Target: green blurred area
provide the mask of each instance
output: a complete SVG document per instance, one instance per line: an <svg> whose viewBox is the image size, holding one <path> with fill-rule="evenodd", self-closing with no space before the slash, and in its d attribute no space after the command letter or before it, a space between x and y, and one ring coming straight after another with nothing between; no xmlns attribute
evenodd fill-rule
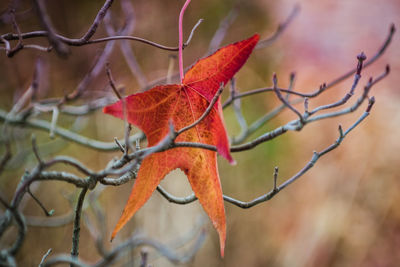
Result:
<svg viewBox="0 0 400 267"><path fill-rule="evenodd" d="M340 147L319 161L314 168L298 181L281 192L272 200L249 209L241 209L226 202L227 234L225 258L220 259L217 233L207 219L208 233L206 243L187 266L396 266L399 261L400 238L399 187L399 94L396 90L400 81L399 39L396 35L390 48L380 61L363 73L362 86L367 82L367 76L380 74L387 62L392 65L392 75L372 90L378 101L370 117L349 136ZM277 72L280 86L288 86L291 71L297 72L296 91L312 91L322 83L331 80L355 65L355 55L362 49L370 58L384 40L390 21L400 25L398 14L400 5L396 0L381 4L376 0L358 1L347 4L330 1L300 1L302 11L281 37L272 46L256 51L236 77L238 89L242 91L271 85L272 72ZM330 145L337 137L337 124L347 128L359 117L365 106L354 114L316 123L299 132L292 132L248 151L234 154L237 165L232 167L221 157L218 162L224 194L246 201L271 191L274 166L279 166L279 183L296 173L311 159L313 149L319 151ZM71 48L71 54L64 60L54 52L48 53L25 49L12 58L8 58L0 49L0 108L8 112L31 83L37 58L42 60L44 70L40 82L39 98L60 97L74 89L92 67L106 44L96 44ZM192 0L184 19L184 32L187 37L192 27L200 18L204 19L184 53L184 65L188 66L206 54L211 39L226 15L236 6L237 16L224 39L223 45L246 38L256 32L267 38L294 7L294 1L287 0L277 3L258 0L240 1ZM12 158L0 180L0 193L10 200L21 176L36 165L30 142L31 134L35 132L40 153L46 160L57 155L67 155L78 159L94 170L102 170L111 158L121 154L96 151L58 138L50 139L49 133L30 129L12 128ZM183 206L170 204L156 192L150 200L121 232L113 243L106 242L106 248L112 248L138 230L166 244L183 236L193 228L198 217L206 216L198 202ZM177 19L184 1L132 0L135 13L135 30L131 34L170 46L177 46ZM20 266L36 266L49 248L53 249L52 255L70 252L72 223L59 227L29 227L25 243L17 256ZM78 37L85 33L103 1L60 1L45 1L52 22L59 33L69 37ZM77 118L61 114L57 124L94 139L112 143L114 137L123 138L123 122L99 111ZM74 208L78 192L73 186L57 182L35 183L32 189L47 208L55 210L55 216L67 214ZM148 81L165 76L173 53L135 42L130 42L133 52ZM105 212L107 229L106 241L117 221L128 197L132 184L102 189L99 201ZM130 72L117 43L108 61L118 86L125 86L125 95L140 91L138 82ZM243 114L249 125L279 104L273 94L267 93L242 99ZM22 1L17 13L18 24L23 32L42 29L29 1ZM105 71L88 85L82 99L73 104L81 104L110 93ZM191 192L188 182L179 170L168 175L162 183L170 192L183 197ZM92 263L99 259L93 238L83 221L80 251L81 258ZM310 100L312 107L342 99L351 81L334 88L319 100ZM269 122L248 138L250 140L295 118L293 113L286 111ZM233 111L230 107L223 111L229 135L234 136L241 132ZM41 209L26 195L21 211L28 216L43 216ZM111 8L113 23L116 28L123 26L125 17L117 0ZM151 266L174 266L150 248ZM15 232L9 230L0 242L3 246L12 243ZM140 249L124 256L120 263L128 262L140 254ZM0 33L13 31L11 25L0 22ZM101 25L93 38L107 36L105 28ZM45 37L32 40L35 44L48 45ZM42 114L37 118L50 121L52 115ZM1 2L0 10L6 10L7 3ZM229 97L226 89L222 98ZM66 170L64 165L56 170ZM87 215L92 216L89 206Z"/></svg>

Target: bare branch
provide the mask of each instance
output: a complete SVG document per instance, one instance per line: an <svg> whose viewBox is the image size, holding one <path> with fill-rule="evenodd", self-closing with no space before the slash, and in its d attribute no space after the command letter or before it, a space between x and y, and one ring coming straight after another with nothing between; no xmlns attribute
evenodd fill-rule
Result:
<svg viewBox="0 0 400 267"><path fill-rule="evenodd" d="M63 181L74 185L80 188L86 187L87 185L87 181L75 175L64 172L48 171L42 171L36 178L37 181Z"/></svg>
<svg viewBox="0 0 400 267"><path fill-rule="evenodd" d="M59 115L59 111L58 107L54 107L53 110L52 114L52 118L50 128L50 138L54 138L55 137L54 130L56 127Z"/></svg>
<svg viewBox="0 0 400 267"><path fill-rule="evenodd" d="M293 91L287 89L281 88L276 88L281 92L296 95L302 97L306 97L311 98L315 97L319 95L326 90L336 85L344 80L348 78L352 75L357 72L357 67L353 69L342 75L330 82L322 84L318 89L311 93L301 93L297 91L293 90ZM388 35L383 44L373 57L366 61L363 65L364 69L370 65L375 62L378 58L382 56L391 42L393 36L395 32L395 26L392 24ZM275 88L271 87L261 88L252 90L239 94L235 94L235 99L253 95L265 92L273 92ZM225 108L232 103L234 99L229 98L221 107Z"/></svg>
<svg viewBox="0 0 400 267"><path fill-rule="evenodd" d="M31 138L32 146L33 151L36 158L39 164L39 165L43 165L43 161L42 161L38 152L36 141L36 138L34 134L33 134Z"/></svg>
<svg viewBox="0 0 400 267"><path fill-rule="evenodd" d="M120 94L115 85L114 79L113 79L109 65L109 63L106 63L106 71L109 82L110 85L113 91L118 98L119 99L121 100L122 98Z"/></svg>
<svg viewBox="0 0 400 267"><path fill-rule="evenodd" d="M44 3L43 0L35 0L34 3L40 20L42 25L48 33L48 38L49 42L51 45L56 51L58 55L62 57L66 57L69 53L70 52L68 46L61 41L57 36L55 31L53 27L49 16L48 16L46 8Z"/></svg>
<svg viewBox="0 0 400 267"><path fill-rule="evenodd" d="M246 121L243 115L241 108L241 99L235 99L233 103L233 107L235 115L241 129L241 133L238 135L242 136L247 135L248 131L248 126ZM236 89L235 78L231 79L230 88L230 93L232 100L237 92Z"/></svg>
<svg viewBox="0 0 400 267"><path fill-rule="evenodd" d="M205 231L203 228L199 233L194 233L198 235L191 249L186 253L180 255L176 252L172 250L166 245L162 244L155 240L139 236L133 236L129 239L120 245L115 248L110 252L103 258L94 265L90 265L81 261L77 259L64 254L53 257L45 261L42 266L44 267L51 266L61 263L69 263L75 266L83 266L102 267L109 266L117 260L121 254L123 254L126 250L130 250L140 246L148 246L153 248L159 253L165 257L171 262L175 264L182 264L187 262L191 260L195 254L200 248L204 242L205 238Z"/></svg>
<svg viewBox="0 0 400 267"><path fill-rule="evenodd" d="M44 165L48 166L60 163L68 165L73 167L77 170L85 175L89 176L93 176L94 175L94 171L93 171L74 158L66 156L57 156L52 159L52 160L49 161Z"/></svg>
<svg viewBox="0 0 400 267"><path fill-rule="evenodd" d="M309 170L314 166L318 159L339 146L347 135L351 131L356 127L368 116L371 109L376 99L371 98L365 112L362 115L358 120L343 133L341 130L339 136L335 143L320 152L314 152L314 153L310 161L298 172L279 186L276 186L276 182L278 177L278 169L279 168L275 167L274 172L274 184L273 189L269 192L248 202L244 202L228 196L222 195L224 200L241 208L250 208L256 205L269 200L286 187L305 174ZM165 198L170 202L178 204L187 204L197 200L194 194L188 196L183 198L176 197L165 191L162 187L158 187L157 190Z"/></svg>
<svg viewBox="0 0 400 267"><path fill-rule="evenodd" d="M28 193L40 207L43 211L47 217L49 217L53 215L54 211L55 210L52 210L48 211L41 201L31 192L30 187L28 187L27 190Z"/></svg>
<svg viewBox="0 0 400 267"><path fill-rule="evenodd" d="M10 10L10 15L13 27L16 32L17 32L18 42L16 46L14 48L7 51L7 56L11 58L12 57L19 51L23 49L22 39L22 34L20 29L16 21L15 16L15 10L13 9Z"/></svg>
<svg viewBox="0 0 400 267"><path fill-rule="evenodd" d="M75 211L75 216L73 230L72 242L71 257L76 258L78 257L79 253L79 248L80 228L80 221L82 210L84 199L86 195L88 188L89 187L84 187L80 193L79 196ZM75 265L71 264L71 267Z"/></svg>
<svg viewBox="0 0 400 267"><path fill-rule="evenodd" d="M346 103L353 95L357 85L361 77L361 71L363 66L363 62L366 58L365 54L363 52L357 56L358 62L357 69L352 86L348 93L340 100L334 103L326 105L320 106L316 108L310 112L307 113L308 117L316 113L321 110L328 109L329 109L340 106Z"/></svg>
<svg viewBox="0 0 400 267"><path fill-rule="evenodd" d="M50 137L57 135L66 140L101 151L116 151L120 149L124 154L111 160L100 170L92 170L74 158L57 156L45 161L40 156L34 136L32 136L32 151L38 162L34 168L23 175L10 203L0 196L0 202L5 208L4 214L0 219L0 237L15 222L17 227L17 234L11 246L2 250L0 254L0 264L16 265L15 256L20 249L25 238L27 225L46 227L60 226L73 221L72 246L70 255L60 255L47 259L51 249L42 258L39 266L48 266L60 263L69 263L73 266L108 266L116 262L123 253L136 247L145 245L152 247L160 254L176 264L189 261L198 250L203 242L205 233L196 231L197 238L193 247L187 254L181 254L154 240L134 235L125 242L109 251L104 247L105 226L91 221L83 211L92 204L92 211L99 223L104 223L104 216L101 210L96 209L97 197L106 186L119 186L136 178L142 159L151 154L181 147L199 148L217 151L216 146L200 143L176 142L178 135L195 127L204 120L219 102L223 87L221 86L200 117L181 129L175 130L171 120L169 132L157 145L141 149L138 142L145 137L142 132L131 136L125 99L118 91L107 61L117 40L122 40L119 44L126 60L141 87L151 86L141 72L128 41L137 41L170 51L178 51L178 47L165 46L134 36L130 36L134 28L134 16L132 4L127 0L120 2L126 20L123 28L115 30L112 26L110 8L114 0L106 0L87 31L81 38L73 39L57 34L47 13L44 0L35 0L37 12L44 31L21 32L13 8L8 16L8 21L13 27L13 33L7 33L0 36L1 49L10 57L25 48L48 51L53 48L61 55L66 55L71 46L80 46L106 42L105 48L95 61L93 66L72 92L61 98L50 98L38 100L39 80L41 68L38 60L31 85L8 113L0 109L0 120L3 124L5 153L0 162L0 174L11 157L10 135L7 131L11 126L50 131ZM355 111L368 99L368 104L363 115L345 131L339 126L339 136L334 143L319 152L315 152L303 168L278 186L278 167L274 168L272 189L267 193L247 202L223 195L223 200L242 208L249 208L272 198L282 190L306 174L320 158L338 147L347 135L369 115L375 101L375 97L369 97L370 89L389 74L390 69L387 65L385 72L374 79L369 80L360 96L353 105L332 112L332 109L346 104L354 93L361 77L362 68L371 64L383 54L392 39L395 29L393 24L384 43L374 56L367 61L363 53L359 54L357 67L310 93L304 93L294 90L295 74L291 73L288 88L278 88L276 75L274 75L272 87L261 88L237 94L234 80L231 81L230 96L223 107L232 104L241 129L240 135L232 139L232 144L241 143L269 120L287 108L296 114L297 118L260 136L249 142L231 147L231 152L238 152L248 150L290 131L300 130L307 124L323 119L342 115ZM85 115L110 103L112 99L110 94L77 106L72 106L70 102L80 99L92 81L103 71L105 66L110 87L124 104L124 141L103 142L85 137L70 130L59 127L57 123L60 112L74 116ZM47 217L51 215L40 200L30 190L32 184L39 181L62 181L81 189L75 209L62 215L51 218L28 216L28 224L19 210L23 209L22 200L25 194L29 194L43 210ZM242 113L240 102L242 97L258 94L263 92L274 92L282 103L279 107L264 115L249 126ZM309 99L319 95L348 77L355 73L353 84L344 97L338 101L309 110ZM78 258L81 218L95 240L98 251L102 258L95 264L85 263ZM210 49L222 41L237 13L235 7L222 22L210 44ZM299 9L296 5L290 15L270 38L260 41L256 48L265 47L277 39L292 21ZM178 204L188 204L198 199L194 193L184 197L175 197L159 185L156 190L168 201ZM33 44L24 44L25 40L46 37L50 43L49 47ZM108 37L92 39L103 19ZM58 167L63 164L80 175L61 171L49 171L50 167ZM38 114L52 112L51 122L33 118ZM190 43L195 31L202 20L199 20L192 29L184 47ZM304 114L300 113L294 104L304 102ZM172 81L173 60L167 75L167 80ZM151 254L143 254L143 265L147 264ZM90 204L84 205L86 195L89 195ZM93 194L88 194L88 190L99 189ZM136 150L131 145L132 141L136 141ZM298 98L290 100L292 94Z"/></svg>
<svg viewBox="0 0 400 267"><path fill-rule="evenodd" d="M387 65L385 71L374 80L371 77L370 80L364 88L363 94L357 100L352 106L343 109L338 111L326 113L326 114L317 115L313 117L307 119L307 123L317 121L322 119L326 119L339 116L353 112L358 109L363 102L367 99L368 99L368 95L372 87L383 79L388 75L390 70L389 65Z"/></svg>
<svg viewBox="0 0 400 267"><path fill-rule="evenodd" d="M119 150L118 146L113 142L104 142L88 138L58 126L54 128L54 134L55 134L65 139L87 147L98 150L105 151L114 151ZM50 131L52 125L46 121L37 119L25 120L21 117L17 116L13 117L7 116L6 112L0 109L0 121L7 121L10 125L22 127L27 127L46 131ZM139 133L132 135L129 139L130 142L133 142L138 139L142 139L144 137L143 133ZM124 145L125 141L119 141Z"/></svg>
<svg viewBox="0 0 400 267"><path fill-rule="evenodd" d="M278 190L277 188L277 184L278 174L279 168L277 167L274 168L273 181L273 191L277 191Z"/></svg>
<svg viewBox="0 0 400 267"><path fill-rule="evenodd" d="M274 88L273 86L274 91L277 96L285 106L289 108L291 110L298 116L301 123L304 123L304 119L300 112L295 108L282 96L280 92L277 88L277 77L275 73L274 72L273 78L273 82Z"/></svg>
<svg viewBox="0 0 400 267"><path fill-rule="evenodd" d="M197 23L194 26L191 31L189 36L187 40L184 44L184 46L188 46L191 41L195 31L199 25L203 22L203 19L199 19Z"/></svg>
<svg viewBox="0 0 400 267"><path fill-rule="evenodd" d="M228 30L232 24L235 20L237 16L238 11L238 7L236 5L220 23L210 42L208 50L208 54L212 53L219 48Z"/></svg>
<svg viewBox="0 0 400 267"><path fill-rule="evenodd" d="M113 2L113 0L106 0L104 4L97 14L92 25L90 27L84 36L75 42L77 42L77 43L81 42L85 42L89 40L94 34L96 32L97 28L104 17L106 13L111 6Z"/></svg>
<svg viewBox="0 0 400 267"><path fill-rule="evenodd" d="M172 83L172 79L174 67L175 62L177 58L175 55L170 55L169 58L169 64L167 72L166 81L167 84L171 84Z"/></svg>
<svg viewBox="0 0 400 267"><path fill-rule="evenodd" d="M147 83L147 80L140 67L138 63L130 45L128 41L120 41L119 45L124 56L124 58L130 69L132 73L136 78L141 88L144 88ZM121 1L121 6L126 18L126 24L127 34L131 34L135 26L135 22L134 13L133 7L130 1L124 0L126 1ZM111 23L111 11L105 17L105 27L107 32L109 36L113 36L117 34L116 33Z"/></svg>
<svg viewBox="0 0 400 267"><path fill-rule="evenodd" d="M10 144L7 138L4 142L5 144L5 151L3 156L2 157L0 161L0 174L2 173L5 168L5 167L7 163L11 158L12 157Z"/></svg>
<svg viewBox="0 0 400 267"><path fill-rule="evenodd" d="M25 216L26 222L27 225L31 227L58 227L63 226L70 223L74 220L74 213L72 209L71 211L65 214L57 216L46 217L38 216Z"/></svg>
<svg viewBox="0 0 400 267"><path fill-rule="evenodd" d="M44 262L48 256L49 256L52 251L51 247L44 255L41 260L40 265L39 263L39 267L42 267Z"/></svg>
<svg viewBox="0 0 400 267"><path fill-rule="evenodd" d="M396 29L394 24L391 24L389 31L389 33L386 39L383 44L372 58L371 58L364 63L364 68L368 67L370 65L376 61L376 60L382 56L391 42ZM328 83L326 87L330 88L348 78L352 75L357 72L357 68L355 68L351 70L332 81Z"/></svg>

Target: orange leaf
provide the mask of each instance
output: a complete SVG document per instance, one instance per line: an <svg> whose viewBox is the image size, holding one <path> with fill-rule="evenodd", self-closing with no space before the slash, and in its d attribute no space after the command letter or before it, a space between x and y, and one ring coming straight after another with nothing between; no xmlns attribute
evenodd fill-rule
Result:
<svg viewBox="0 0 400 267"><path fill-rule="evenodd" d="M127 118L128 122L137 126L144 132L148 140L148 147L153 146L160 142L169 132L169 121L173 123L176 131L193 123L203 114L222 83L226 84L242 66L248 58L259 39L259 35L255 35L249 39L226 46L207 58L199 60L186 74L181 85L173 85L157 86L143 93L134 94L126 97ZM217 157L216 152L198 148L179 147L150 155L143 160L130 196L119 221L112 234L112 238L150 197L162 179L171 171L178 168L185 172L191 185L192 189L217 230L220 238L221 253L223 257L226 234L226 224L223 198L217 166ZM220 101L218 100L217 105L199 124L178 136L175 142L191 142L202 143L216 146L218 152L232 163L234 162L230 154L228 140L222 116ZM104 112L123 119L123 107L122 100L104 108Z"/></svg>

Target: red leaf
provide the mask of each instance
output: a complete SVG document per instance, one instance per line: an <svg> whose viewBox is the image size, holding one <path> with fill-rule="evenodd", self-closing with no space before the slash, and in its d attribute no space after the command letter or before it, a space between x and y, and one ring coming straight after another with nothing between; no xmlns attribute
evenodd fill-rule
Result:
<svg viewBox="0 0 400 267"><path fill-rule="evenodd" d="M146 92L131 95L126 98L127 116L128 122L137 126L144 132L148 140L148 147L153 146L160 142L169 132L169 121L172 121L176 131L193 123L203 114L222 83L226 84L242 66L248 58L259 39L259 35L255 35L249 39L226 46L207 58L199 60L186 74L181 85L168 85L155 87ZM193 191L219 233L222 257L223 256L226 233L226 224L223 198L217 166L216 152L197 148L180 147L150 155L143 160L130 196L119 221L112 234L112 238L150 197L159 183L170 171L179 168L187 175ZM222 116L219 99L217 105L212 109L209 115L194 127L178 136L175 142L192 142L208 144L216 146L219 153L230 161L234 162L229 152L229 144ZM121 100L114 104L104 108L104 112L123 119L123 105Z"/></svg>

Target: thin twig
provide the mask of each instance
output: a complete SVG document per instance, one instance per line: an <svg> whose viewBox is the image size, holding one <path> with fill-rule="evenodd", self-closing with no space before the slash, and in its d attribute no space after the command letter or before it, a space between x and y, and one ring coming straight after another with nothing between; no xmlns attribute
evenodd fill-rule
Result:
<svg viewBox="0 0 400 267"><path fill-rule="evenodd" d="M203 19L199 19L192 29L189 36L187 40L183 45L185 46L189 45L189 44L191 41L195 31L198 27L203 21Z"/></svg>
<svg viewBox="0 0 400 267"><path fill-rule="evenodd" d="M50 248L44 255L41 260L40 265L39 263L39 267L43 267L43 264L46 259L50 254L52 252L52 248Z"/></svg>
<svg viewBox="0 0 400 267"><path fill-rule="evenodd" d="M35 156L39 164L39 165L43 165L43 163L42 159L41 159L37 148L36 137L33 133L31 139L32 144L32 148Z"/></svg>
<svg viewBox="0 0 400 267"><path fill-rule="evenodd" d="M18 42L16 46L8 51L7 54L7 56L11 58L12 57L19 51L23 49L22 36L21 30L20 29L16 21L15 14L15 10L13 9L10 10L10 15L13 27L16 32L17 32Z"/></svg>
<svg viewBox="0 0 400 267"><path fill-rule="evenodd" d="M79 252L79 248L80 228L80 222L82 211L83 204L88 188L89 187L84 187L80 193L79 196L75 211L75 216L73 228L72 244L71 253L71 257L76 258L78 258ZM71 267L76 266L73 264L71 264Z"/></svg>
<svg viewBox="0 0 400 267"><path fill-rule="evenodd" d="M279 168L277 167L274 168L273 181L273 191L277 191L278 190L277 188L277 184L278 174Z"/></svg>
<svg viewBox="0 0 400 267"><path fill-rule="evenodd" d="M339 130L340 134L337 140L330 146L320 152L314 152L314 153L311 159L302 169L279 186L276 186L276 182L278 177L278 169L279 168L275 167L274 172L274 185L272 190L267 193L248 202L241 201L231 197L223 195L224 200L241 208L247 209L259 204L267 201L274 197L278 193L299 178L303 176L309 170L314 166L318 159L339 146L342 142L348 133L356 127L368 116L371 109L376 99L371 98L365 112L361 116L357 121L344 132L340 131ZM176 197L169 193L159 186L156 190L165 198L170 202L177 204L187 204L197 200L196 196L192 194L186 197L180 198L181 197Z"/></svg>
<svg viewBox="0 0 400 267"><path fill-rule="evenodd" d="M274 33L269 37L258 42L258 43L255 48L255 49L259 49L264 48L270 45L279 38L279 37L285 30L288 26L293 20L299 12L300 10L300 5L298 4L296 4L291 12L287 18L284 22L279 24L277 29L275 33Z"/></svg>
<svg viewBox="0 0 400 267"><path fill-rule="evenodd" d="M390 25L389 33L386 39L383 44L376 53L376 54L364 63L364 68L368 67L370 65L376 61L384 53L391 42L396 29L394 23ZM327 83L326 87L327 89L332 87L339 83L348 78L352 75L357 72L357 68L355 68L351 70L332 81L328 83Z"/></svg>
<svg viewBox="0 0 400 267"><path fill-rule="evenodd" d="M5 150L4 154L1 159L0 162L0 174L2 173L5 168L5 167L7 163L11 158L12 157L11 148L8 138L6 137L7 139L4 141L5 145Z"/></svg>
<svg viewBox="0 0 400 267"><path fill-rule="evenodd" d="M48 211L41 201L34 195L30 189L30 187L28 187L27 190L28 193L40 207L43 211L47 217L49 217L53 215L54 211L55 210L52 210Z"/></svg>
<svg viewBox="0 0 400 267"><path fill-rule="evenodd" d="M119 150L118 146L113 142L104 142L92 139L86 137L73 132L58 126L54 128L54 133L59 136L65 139L87 147L98 150L103 151L114 151ZM11 117L7 116L6 112L0 109L0 121L7 121L10 125L22 127L27 127L46 131L50 131L52 125L46 121L37 119L25 120L19 116ZM144 137L143 133L137 133L131 136L128 141L133 142L137 139L141 139ZM120 140L120 141L123 146L125 142Z"/></svg>
<svg viewBox="0 0 400 267"><path fill-rule="evenodd" d="M43 0L35 0L34 2L38 15L42 25L48 33L48 38L49 42L51 45L56 51L58 55L62 57L66 57L69 53L69 47L58 38L54 29L52 25L50 17L48 16L46 8L44 3Z"/></svg>
<svg viewBox="0 0 400 267"><path fill-rule="evenodd" d="M122 97L116 87L115 84L114 80L112 76L110 68L109 63L106 63L106 71L109 82L110 85L113 91L118 98L119 100L120 98L121 101Z"/></svg>
<svg viewBox="0 0 400 267"><path fill-rule="evenodd" d="M248 126L246 121L243 115L241 108L241 101L240 99L236 99L233 103L233 107L235 115L241 129L241 133L238 135L247 135L248 130ZM231 94L230 94L232 99L233 99L236 93L237 93L235 79L231 79L230 88Z"/></svg>
<svg viewBox="0 0 400 267"><path fill-rule="evenodd" d="M235 6L228 14L220 23L210 42L208 50L208 54L212 54L213 52L219 48L228 30L237 17L238 10L238 6Z"/></svg>
<svg viewBox="0 0 400 267"><path fill-rule="evenodd" d="M283 97L277 87L277 77L275 73L273 75L273 87L274 91L277 96L285 106L289 108L291 110L298 116L301 123L304 123L304 118L299 111L286 100L287 99Z"/></svg>
<svg viewBox="0 0 400 267"><path fill-rule="evenodd" d="M353 95L356 88L361 77L361 71L363 66L363 62L366 58L365 54L362 52L357 56L358 62L357 66L357 70L354 76L354 80L352 85L348 93L340 100L334 103L329 104L320 106L307 113L308 117L322 110L329 109L340 106L346 103Z"/></svg>
<svg viewBox="0 0 400 267"><path fill-rule="evenodd" d="M59 115L59 108L56 106L53 108L52 117L50 128L50 138L54 138L55 137L54 130L56 127Z"/></svg>
<svg viewBox="0 0 400 267"><path fill-rule="evenodd" d="M169 55L169 62L166 78L166 82L167 84L171 84L172 80L172 77L175 63L176 57L175 55Z"/></svg>
<svg viewBox="0 0 400 267"><path fill-rule="evenodd" d="M195 121L191 124L181 129L177 132L177 135L179 135L188 130L194 127L198 124L210 113L213 108L215 104L218 100L223 90L223 86L221 83L220 87L209 104L207 108L201 116Z"/></svg>
<svg viewBox="0 0 400 267"><path fill-rule="evenodd" d="M131 72L136 78L141 88L144 88L147 83L147 80L140 67L132 50L130 43L122 40L119 44L125 60L128 65ZM126 33L131 34L134 29L135 25L135 20L133 6L131 2L127 0L123 0L125 1L121 1L121 6L123 11L125 15L126 23L125 21L126 27ZM111 12L108 12L104 18L105 26L108 35L111 36L117 35L111 22Z"/></svg>

